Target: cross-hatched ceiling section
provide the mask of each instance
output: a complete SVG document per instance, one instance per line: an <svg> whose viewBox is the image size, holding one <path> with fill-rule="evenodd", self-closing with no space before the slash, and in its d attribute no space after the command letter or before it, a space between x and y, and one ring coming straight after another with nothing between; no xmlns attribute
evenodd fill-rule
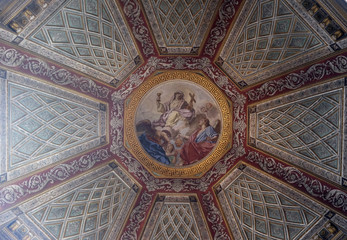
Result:
<svg viewBox="0 0 347 240"><path fill-rule="evenodd" d="M189 54L189 53L196 54L203 38L203 34L206 34L207 28L216 8L214 7L218 1L214 0L179 0L175 1L167 0L146 0L143 4L146 11L148 19L153 31L153 34L159 47L160 52L164 54L176 53Z"/></svg>
<svg viewBox="0 0 347 240"><path fill-rule="evenodd" d="M125 26L120 26L121 23L115 21L107 4L102 0L70 0L58 11L44 22L41 26L30 35L29 39L39 44L96 69L104 72L109 75L114 76L126 69L133 66L136 55L132 54L134 46L134 42L125 41L123 34L128 34L121 30Z"/></svg>
<svg viewBox="0 0 347 240"><path fill-rule="evenodd" d="M148 224L145 229L142 239L152 239L154 240L165 239L171 240L176 239L189 239L193 240L204 239L209 239L210 236L202 216L200 206L197 200L196 196L158 196L155 206L150 216L150 222L156 221L154 224Z"/></svg>
<svg viewBox="0 0 347 240"><path fill-rule="evenodd" d="M126 214L122 213L122 209L128 205L127 201L133 202L134 198L129 196L132 189L116 174L111 172L95 180L88 182L84 185L72 190L45 204L39 206L28 213L28 216L52 239L107 239L114 224L122 225Z"/></svg>
<svg viewBox="0 0 347 240"><path fill-rule="evenodd" d="M331 170L335 172L340 172L341 168L340 158L341 148L339 139L341 134L340 130L342 121L341 116L341 106L342 90L330 93L305 99L292 104L276 108L266 112L262 112L258 114L258 119L257 123L258 129L258 140L267 142L282 149L307 160L318 164L323 167Z"/></svg>
<svg viewBox="0 0 347 240"><path fill-rule="evenodd" d="M10 95L9 99L10 103L9 108L10 124L10 169L19 165L24 164L28 161L34 161L49 154L56 153L65 149L99 137L99 114L97 110L62 99L61 98L18 86L10 85L9 88Z"/></svg>
<svg viewBox="0 0 347 240"><path fill-rule="evenodd" d="M222 65L236 82L244 81L249 85L253 80L246 81L246 79L257 77L261 71L268 71L272 67L279 67L279 64L283 64L305 54L312 53L327 45L322 39L296 12L285 0L261 0L255 2L252 8L244 11L245 21L236 23L242 26L235 25L230 34L228 40L221 53L219 62L223 61ZM327 54L322 52L321 54Z"/></svg>
<svg viewBox="0 0 347 240"><path fill-rule="evenodd" d="M103 102L77 95L71 92L29 79L21 77L17 78L13 76L13 80L3 84L7 85L7 96L1 96L7 103L7 120L8 131L6 132L8 145L7 152L7 162L5 167L2 163L0 170L8 173L8 179L19 177L26 173L33 171L37 168L61 161L82 152L96 147L107 142L107 135L106 131L107 127L106 117L107 113L107 105ZM0 154L4 156L5 152Z"/></svg>
<svg viewBox="0 0 347 240"><path fill-rule="evenodd" d="M281 194L261 183L245 175L241 175L231 184L225 190L229 205L243 235L244 239L299 239L315 222L319 216L307 208L299 204L289 197Z"/></svg>
<svg viewBox="0 0 347 240"><path fill-rule="evenodd" d="M252 12L238 37L237 41L233 47L226 61L235 68L238 73L243 76L247 76L274 64L284 61L289 58L323 45L322 41L310 29L291 9L284 1L280 0L276 1L258 1L253 8Z"/></svg>
<svg viewBox="0 0 347 240"><path fill-rule="evenodd" d="M313 232L313 227L319 225L327 220L323 217L328 210L323 206L316 202L285 186L272 177L261 172L249 166L244 165L243 170L236 169L229 174L216 188L217 197L224 215L233 235L234 239L267 239L271 240L278 239L289 240L308 239L312 239Z"/></svg>
<svg viewBox="0 0 347 240"><path fill-rule="evenodd" d="M319 87L314 87L297 93L275 100L256 106L256 113L252 113L252 120L255 124L250 130L250 137L254 139L256 146L275 155L281 156L281 158L290 162L303 166L313 171L317 171L317 167L323 169L327 173L332 173L337 176L344 176L343 161L343 150L342 146L344 127L343 121L344 115L343 107L345 103L343 88L332 89L324 93L318 93ZM324 86L326 90L335 85L331 83ZM335 84L343 85L342 79ZM308 168L308 163L312 164L312 168ZM326 177L329 175L316 172Z"/></svg>

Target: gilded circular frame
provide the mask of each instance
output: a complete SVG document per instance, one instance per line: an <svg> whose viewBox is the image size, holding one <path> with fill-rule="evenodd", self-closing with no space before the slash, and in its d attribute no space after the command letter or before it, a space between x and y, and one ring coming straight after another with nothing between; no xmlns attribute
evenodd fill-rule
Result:
<svg viewBox="0 0 347 240"><path fill-rule="evenodd" d="M201 73L182 71L167 71L163 72L158 72L154 74L141 85L126 99L124 109L124 145L143 165L154 176L160 178L199 178L211 168L232 146L232 107L231 103L217 86ZM161 84L170 82L171 81L184 81L196 85L209 93L214 99L220 110L221 116L221 130L216 144L212 151L204 158L202 160L192 164L184 166L172 166L161 163L155 160L145 151L140 142L136 131L135 122L137 111L142 100L152 89Z"/></svg>

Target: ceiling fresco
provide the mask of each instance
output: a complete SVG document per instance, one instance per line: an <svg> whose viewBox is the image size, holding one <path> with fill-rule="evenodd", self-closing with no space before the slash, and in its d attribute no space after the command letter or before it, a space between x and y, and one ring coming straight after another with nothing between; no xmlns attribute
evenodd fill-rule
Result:
<svg viewBox="0 0 347 240"><path fill-rule="evenodd" d="M231 110L232 104L225 99L223 93L205 78L197 74L185 72L167 72L165 73L158 73L143 84L131 95L126 100L126 106L124 110L124 118L129 120L124 124L125 146L153 175L157 177L191 178L200 177L221 157L232 147L231 118ZM130 120L135 118L135 122Z"/></svg>
<svg viewBox="0 0 347 240"><path fill-rule="evenodd" d="M346 98L347 74L347 4L341 0L122 0L38 0L14 1L0 0L0 204L0 239L18 240L25 239L122 239L231 239L293 239L341 240L347 238Z"/></svg>

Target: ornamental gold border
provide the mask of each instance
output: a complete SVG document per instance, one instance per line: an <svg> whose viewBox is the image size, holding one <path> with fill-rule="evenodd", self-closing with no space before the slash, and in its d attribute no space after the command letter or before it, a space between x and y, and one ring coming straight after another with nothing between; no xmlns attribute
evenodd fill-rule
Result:
<svg viewBox="0 0 347 240"><path fill-rule="evenodd" d="M185 71L163 71L159 72L156 72L133 92L125 101L124 112L124 145L143 165L154 177L161 178L199 178L209 170L232 146L232 107L231 103L217 86L210 80L201 73ZM217 144L211 154L197 163L184 167L173 167L157 162L148 155L142 147L138 139L135 129L135 118L137 109L144 95L154 87L160 84L172 80L182 80L191 82L196 84L208 91L213 96L221 111L222 125L222 130L218 140Z"/></svg>

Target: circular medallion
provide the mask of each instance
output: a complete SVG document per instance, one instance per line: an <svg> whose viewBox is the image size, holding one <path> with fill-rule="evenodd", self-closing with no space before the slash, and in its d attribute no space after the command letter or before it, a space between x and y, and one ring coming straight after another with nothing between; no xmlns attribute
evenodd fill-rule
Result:
<svg viewBox="0 0 347 240"><path fill-rule="evenodd" d="M155 177L199 177L209 169L231 146L231 105L220 90L206 78L198 74L186 72L166 72L157 75L147 80L127 99L125 109L125 145L135 156Z"/></svg>

